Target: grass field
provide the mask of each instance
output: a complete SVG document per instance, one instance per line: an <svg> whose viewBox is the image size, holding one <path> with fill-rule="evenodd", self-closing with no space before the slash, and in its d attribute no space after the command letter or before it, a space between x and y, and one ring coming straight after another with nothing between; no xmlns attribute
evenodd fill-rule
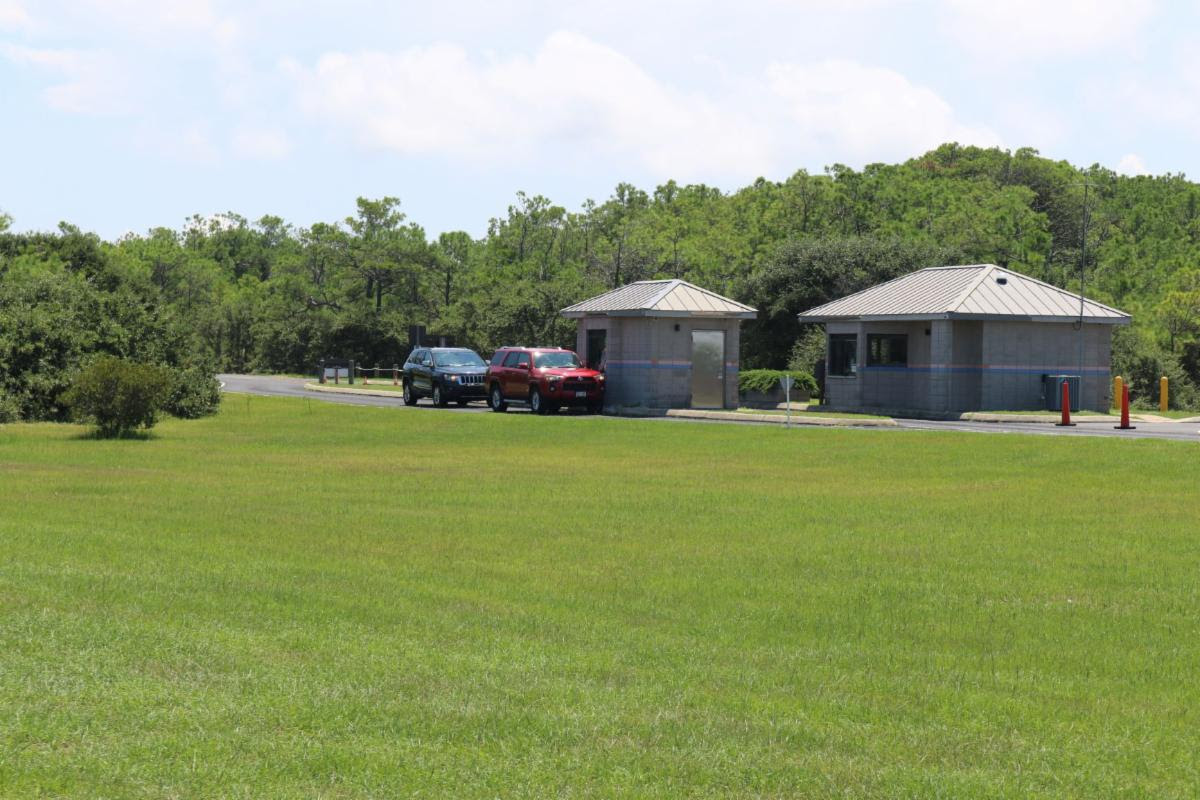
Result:
<svg viewBox="0 0 1200 800"><path fill-rule="evenodd" d="M1200 793L1200 451L1187 442L757 427L583 417L436 413L230 396L218 418L161 424L149 440L95 441L64 425L5 425L0 437L0 797L1013 797L1193 797Z"/></svg>
<svg viewBox="0 0 1200 800"><path fill-rule="evenodd" d="M403 392L403 386L398 384L392 384L389 380L379 379L381 380L359 381L351 386L344 383L340 384L346 388L363 388L375 390L382 390L399 392Z"/></svg>

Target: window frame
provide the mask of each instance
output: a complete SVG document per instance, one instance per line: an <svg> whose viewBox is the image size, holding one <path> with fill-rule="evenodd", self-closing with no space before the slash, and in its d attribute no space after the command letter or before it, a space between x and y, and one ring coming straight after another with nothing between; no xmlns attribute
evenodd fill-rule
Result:
<svg viewBox="0 0 1200 800"><path fill-rule="evenodd" d="M844 378L856 378L858 374L858 333L828 333L827 355L828 361L827 377ZM836 343L852 342L851 357L848 361L847 367L848 371L838 372L838 360L835 356Z"/></svg>
<svg viewBox="0 0 1200 800"><path fill-rule="evenodd" d="M907 333L867 333L867 367L908 367L908 341L909 337ZM902 342L903 354L903 360L898 360L893 357L895 346L890 343L898 340ZM886 348L889 360L882 360L882 354ZM885 349L884 341L889 343Z"/></svg>

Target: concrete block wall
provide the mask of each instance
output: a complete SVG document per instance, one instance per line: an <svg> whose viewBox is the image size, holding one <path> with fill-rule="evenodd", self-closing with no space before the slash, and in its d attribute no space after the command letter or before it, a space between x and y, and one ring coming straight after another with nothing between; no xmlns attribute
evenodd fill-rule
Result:
<svg viewBox="0 0 1200 800"><path fill-rule="evenodd" d="M939 414L977 410L1032 410L1045 408L1043 374L1079 374L1079 334L1070 323L1046 323L1007 321L933 320L920 323L847 322L827 324L827 333L857 333L859 370L856 377L826 377L826 401L833 407L908 410ZM1084 361L1081 407L1092 410L1108 410L1111 398L1111 325L1084 325ZM869 333L907 333L909 353L907 369L873 367L867 364Z"/></svg>
<svg viewBox="0 0 1200 800"><path fill-rule="evenodd" d="M924 333L929 327L928 323L878 323L863 323L859 341L860 370L858 379L861 384L860 394L862 406L916 409L923 408L928 394L930 372L926 369L921 369L919 365L928 365L932 338ZM898 334L907 336L909 368L872 366L867 363L869 349L869 337L874 334Z"/></svg>
<svg viewBox="0 0 1200 800"><path fill-rule="evenodd" d="M740 341L740 320L717 318L655 317L617 317L598 316L580 318L577 330L576 351L583 355L588 329L607 329L606 348L608 365L606 399L607 404L667 408L689 407L691 402L691 336L693 330L720 330L725 332L725 407L736 408Z"/></svg>
<svg viewBox="0 0 1200 800"><path fill-rule="evenodd" d="M960 411L981 411L982 369L982 350L983 322L955 320L953 324L953 353L950 366L951 382L950 409Z"/></svg>
<svg viewBox="0 0 1200 800"><path fill-rule="evenodd" d="M1083 337L1082 409L1108 411L1111 398L1111 325L1085 324L1081 333L1071 323L983 322L982 360L985 367L981 391L981 405L986 410L1026 410L1043 409L1047 406L1042 375L1047 374L1079 374L1079 343Z"/></svg>

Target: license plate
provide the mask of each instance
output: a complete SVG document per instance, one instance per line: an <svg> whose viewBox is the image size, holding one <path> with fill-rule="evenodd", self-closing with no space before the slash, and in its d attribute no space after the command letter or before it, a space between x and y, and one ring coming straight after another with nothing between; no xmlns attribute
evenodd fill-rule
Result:
<svg viewBox="0 0 1200 800"><path fill-rule="evenodd" d="M581 398L586 397L586 391L576 391L575 393L575 397L577 398Z"/></svg>

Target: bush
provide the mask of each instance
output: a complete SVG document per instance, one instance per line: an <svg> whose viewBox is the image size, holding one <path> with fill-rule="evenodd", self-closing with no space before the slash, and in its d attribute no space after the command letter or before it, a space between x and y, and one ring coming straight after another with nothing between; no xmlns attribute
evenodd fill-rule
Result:
<svg viewBox="0 0 1200 800"><path fill-rule="evenodd" d="M194 419L213 414L218 410L221 398L220 384L211 372L198 366L172 372L172 383L169 394L163 406L165 412L176 417L186 419Z"/></svg>
<svg viewBox="0 0 1200 800"><path fill-rule="evenodd" d="M15 422L21 418L20 411L20 406L16 398L8 395L0 388L0 424Z"/></svg>
<svg viewBox="0 0 1200 800"><path fill-rule="evenodd" d="M807 325L793 346L789 354L787 369L795 371L810 372L816 369L817 362L824 363L826 356L826 333L823 325Z"/></svg>
<svg viewBox="0 0 1200 800"><path fill-rule="evenodd" d="M1176 355L1163 349L1136 328L1123 328L1114 333L1112 352L1112 374L1121 376L1129 389L1131 406L1141 409L1151 410L1158 407L1159 381L1162 376L1167 376L1169 383L1169 408L1174 409L1196 409L1200 400L1199 393ZM1119 398L1114 398L1114 405L1119 404Z"/></svg>
<svg viewBox="0 0 1200 800"><path fill-rule="evenodd" d="M141 364L109 356L101 356L83 369L65 395L64 399L78 421L95 423L101 437L113 437L125 435L139 428L151 428L171 390L171 374L163 368Z"/></svg>
<svg viewBox="0 0 1200 800"><path fill-rule="evenodd" d="M812 375L808 372L789 370L752 369L738 372L739 392L751 392L768 393L779 387L780 378L786 375L790 375L794 378L793 391L807 391L810 395L816 392L816 383Z"/></svg>

